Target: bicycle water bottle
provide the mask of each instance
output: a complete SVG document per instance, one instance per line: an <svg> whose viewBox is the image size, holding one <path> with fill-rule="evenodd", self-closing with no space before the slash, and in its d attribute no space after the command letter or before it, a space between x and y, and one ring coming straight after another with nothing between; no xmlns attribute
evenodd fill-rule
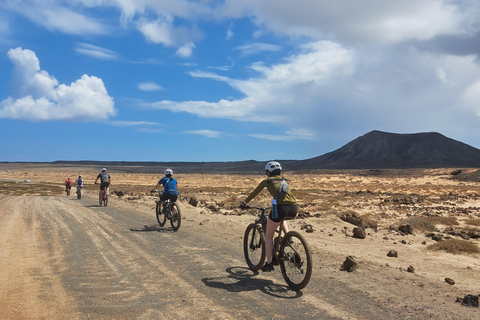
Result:
<svg viewBox="0 0 480 320"><path fill-rule="evenodd" d="M272 219L276 219L278 218L277 203L276 199L274 198L272 201Z"/></svg>

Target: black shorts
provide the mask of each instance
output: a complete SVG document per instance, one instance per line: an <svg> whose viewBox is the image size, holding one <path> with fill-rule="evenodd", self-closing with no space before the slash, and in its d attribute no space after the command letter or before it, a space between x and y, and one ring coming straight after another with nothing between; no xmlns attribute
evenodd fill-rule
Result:
<svg viewBox="0 0 480 320"><path fill-rule="evenodd" d="M110 182L109 184L109 182L105 183L102 182L100 185L100 190L102 190L102 191L109 187Z"/></svg>
<svg viewBox="0 0 480 320"><path fill-rule="evenodd" d="M277 209L278 215L277 219L272 219L272 215L270 211L269 218L269 219L277 223L282 221L292 219L296 217L298 210L298 208L296 204L293 204L289 205L277 205Z"/></svg>
<svg viewBox="0 0 480 320"><path fill-rule="evenodd" d="M162 202L168 199L169 200L172 202L176 202L178 197L178 195L166 195L162 193L160 196L160 199Z"/></svg>

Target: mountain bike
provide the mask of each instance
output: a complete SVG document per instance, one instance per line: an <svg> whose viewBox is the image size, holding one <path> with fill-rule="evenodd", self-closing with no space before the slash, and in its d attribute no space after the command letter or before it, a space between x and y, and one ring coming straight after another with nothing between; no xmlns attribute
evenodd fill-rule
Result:
<svg viewBox="0 0 480 320"><path fill-rule="evenodd" d="M101 191L101 199L99 199L99 204L101 207L102 203L106 207L108 203L108 194L105 189Z"/></svg>
<svg viewBox="0 0 480 320"><path fill-rule="evenodd" d="M160 199L156 201L156 217L159 224L162 228L164 226L167 218L169 219L172 227L175 232L180 228L181 222L181 211L179 205L175 202L173 202L169 199L165 200L162 207L162 202ZM159 195L160 197L160 192Z"/></svg>
<svg viewBox="0 0 480 320"><path fill-rule="evenodd" d="M71 187L68 187L67 185L66 190L66 196L69 197L70 195L70 193Z"/></svg>
<svg viewBox="0 0 480 320"><path fill-rule="evenodd" d="M282 275L289 287L296 291L305 288L310 280L313 268L312 263L311 250L305 238L299 233L295 231L290 231L282 236L282 231L280 227L276 229L276 236L274 237L273 254L272 262L276 265L280 265ZM252 209L257 209L261 212L254 222L248 225L245 231L244 240L244 253L247 265L253 271L257 271L264 265L266 257L265 242L265 235L264 230L266 230L267 217L265 213L269 208L249 206L244 206L241 208Z"/></svg>

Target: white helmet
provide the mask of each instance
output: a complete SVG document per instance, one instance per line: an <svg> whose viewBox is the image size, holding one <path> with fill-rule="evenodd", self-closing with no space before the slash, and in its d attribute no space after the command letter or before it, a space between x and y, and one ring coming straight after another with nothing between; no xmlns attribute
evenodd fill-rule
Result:
<svg viewBox="0 0 480 320"><path fill-rule="evenodd" d="M173 170L169 168L168 167L165 171L165 175L173 175Z"/></svg>
<svg viewBox="0 0 480 320"><path fill-rule="evenodd" d="M107 169L106 168L102 168L101 172L102 170L102 172L105 171L106 173Z"/></svg>
<svg viewBox="0 0 480 320"><path fill-rule="evenodd" d="M275 170L280 169L278 170L282 170L281 164L275 161L271 161L267 163L265 167L265 170L271 173Z"/></svg>
<svg viewBox="0 0 480 320"><path fill-rule="evenodd" d="M82 176L80 173L78 177L81 178Z"/></svg>

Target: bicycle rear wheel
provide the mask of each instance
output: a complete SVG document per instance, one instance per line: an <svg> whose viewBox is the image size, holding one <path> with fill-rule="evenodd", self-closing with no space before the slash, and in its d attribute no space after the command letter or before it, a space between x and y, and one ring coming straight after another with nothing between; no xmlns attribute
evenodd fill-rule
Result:
<svg viewBox="0 0 480 320"><path fill-rule="evenodd" d="M160 201L157 201L156 206L156 217L158 222L161 228L162 227L163 227L166 221L166 216L164 212L162 210L162 205Z"/></svg>
<svg viewBox="0 0 480 320"><path fill-rule="evenodd" d="M106 207L108 203L108 197L105 191L103 202L104 206Z"/></svg>
<svg viewBox="0 0 480 320"><path fill-rule="evenodd" d="M266 256L265 245L265 237L262 228L258 225L254 223L250 223L245 231L244 240L244 254L246 262L249 268L253 271L258 271L263 265L265 261Z"/></svg>
<svg viewBox="0 0 480 320"><path fill-rule="evenodd" d="M181 222L181 215L180 208L177 204L176 202L174 203L172 203L170 209L171 215L172 215L170 219L171 225L174 231L176 231L180 228Z"/></svg>
<svg viewBox="0 0 480 320"><path fill-rule="evenodd" d="M283 276L289 287L296 291L306 287L310 280L312 272L312 262L311 251L306 240L302 235L295 231L289 231L284 237L280 247L280 266Z"/></svg>

